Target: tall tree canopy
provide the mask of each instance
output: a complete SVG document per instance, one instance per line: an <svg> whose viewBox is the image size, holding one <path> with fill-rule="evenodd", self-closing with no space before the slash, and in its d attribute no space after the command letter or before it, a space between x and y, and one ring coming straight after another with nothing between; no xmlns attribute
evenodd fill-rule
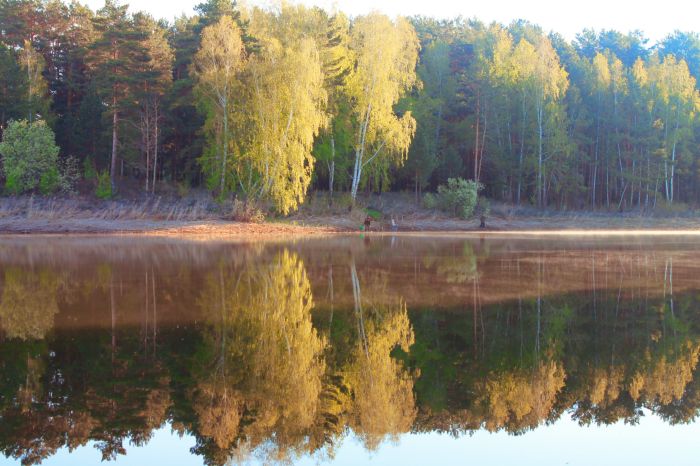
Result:
<svg viewBox="0 0 700 466"><path fill-rule="evenodd" d="M389 18L377 12L350 18L341 12L284 3L266 8L242 6L231 0L205 0L192 13L169 23L110 0L97 12L80 3L57 0L1 0L0 5L0 134L12 119L43 120L56 134L60 162L75 156L90 178L108 171L113 189L123 183L125 196L137 188L150 194L188 191L190 187L206 188L219 200L238 198L284 215L298 210L311 190L328 190L330 203L338 190L347 190L352 203L362 191L412 190L418 203L424 191L435 190L452 178L472 180L483 186L483 193L496 200L545 208L650 209L660 205L700 203L700 159L695 151L700 135L697 115L700 42L697 32L673 31L657 44L651 44L641 31L583 30L572 41L526 21L487 25L475 19Z"/></svg>
<svg viewBox="0 0 700 466"><path fill-rule="evenodd" d="M351 192L352 198L356 198L365 168L373 162L371 173L385 182L388 168L391 163L402 164L406 156L416 129L415 120L409 111L400 116L395 113L395 105L418 82L415 70L418 55L419 43L413 27L404 19L400 18L393 22L386 16L377 13L373 13L356 19L352 27L350 46L356 58L356 64L347 86L355 122L354 163Z"/></svg>

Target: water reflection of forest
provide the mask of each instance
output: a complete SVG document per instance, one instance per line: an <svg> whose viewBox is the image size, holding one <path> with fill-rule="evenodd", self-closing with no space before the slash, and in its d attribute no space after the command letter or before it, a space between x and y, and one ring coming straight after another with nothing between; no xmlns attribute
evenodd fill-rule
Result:
<svg viewBox="0 0 700 466"><path fill-rule="evenodd" d="M79 248L49 242L35 249L0 244L0 450L28 464L38 463L60 449L95 442L106 460L124 453L127 442L142 446L165 424L197 438L193 451L212 465L257 455L273 463L306 454L330 458L351 429L370 450L406 432L440 431L458 435L482 429L521 433L565 415L584 423L636 422L645 407L672 424L693 421L700 407L697 365L700 348L700 316L693 276L700 253L674 243L664 246L579 244L575 247L454 240L413 241L385 238L367 243L353 239L286 245L191 245L176 243L130 244L123 256L110 242Z"/></svg>

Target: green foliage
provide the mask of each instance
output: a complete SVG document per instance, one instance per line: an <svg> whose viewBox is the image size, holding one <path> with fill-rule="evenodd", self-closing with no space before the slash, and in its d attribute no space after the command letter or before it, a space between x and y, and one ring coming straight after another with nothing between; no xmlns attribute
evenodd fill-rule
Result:
<svg viewBox="0 0 700 466"><path fill-rule="evenodd" d="M107 170L100 172L97 179L97 185L95 191L95 195L99 198L104 200L111 199L113 196L112 186L109 173Z"/></svg>
<svg viewBox="0 0 700 466"><path fill-rule="evenodd" d="M0 135L1 133L1 128L5 126L8 120L13 119L18 119L26 116L25 110L26 102L18 97L26 94L26 89L27 85L25 73L22 72L19 64L12 50L0 42L0 110Z"/></svg>
<svg viewBox="0 0 700 466"><path fill-rule="evenodd" d="M3 135L3 140L0 144L0 153L4 172L7 180L6 188L9 193L16 194L36 190L37 188L46 193L55 191L60 185L60 176L58 170L58 157L59 149L56 145L53 131L41 120L31 124L24 120L10 122Z"/></svg>
<svg viewBox="0 0 700 466"><path fill-rule="evenodd" d="M195 14L167 24L112 0L96 11L73 1L0 1L0 135L10 119L47 120L62 154L79 154L84 178L97 181L95 166L109 166L113 185L123 163L125 178L146 172L149 192L158 178L208 187L220 200L237 196L267 203L283 214L293 211L306 201L310 186L332 191L349 190L354 203L359 190L414 190L417 200L423 190L459 178L479 180L489 198L521 204L529 201L541 208L605 208L611 210L648 209L663 205L700 203L699 111L700 34L676 31L652 46L641 32L584 31L572 41L522 20L509 25L418 17L408 20L373 13L350 19L342 13L285 4L275 8L244 7L231 0L208 0L195 8ZM77 178L59 165L58 175L37 169L29 190L24 173L5 171L6 192L71 190ZM439 206L438 197L425 196L425 204Z"/></svg>
<svg viewBox="0 0 700 466"><path fill-rule="evenodd" d="M97 180L99 174L91 157L88 156L83 159L83 178L88 181Z"/></svg>
<svg viewBox="0 0 700 466"><path fill-rule="evenodd" d="M397 116L395 106L405 94L418 85L416 67L420 45L414 29L403 17L393 21L386 16L375 12L355 19L351 32L350 48L357 58L355 69L348 80L347 91L352 103L352 112L355 122L355 140L353 181L351 192L354 200L363 181L363 170L373 179L376 186L383 188L389 184L389 169L393 166L400 166L404 163L416 131L416 121L409 110Z"/></svg>
<svg viewBox="0 0 700 466"><path fill-rule="evenodd" d="M194 56L190 71L195 80L195 94L201 111L207 115L205 128L208 138L208 146L199 163L207 176L207 187L218 192L219 196L223 196L235 189L234 164L235 145L232 141L236 121L233 117L241 114L243 110L238 95L240 74L245 64L246 57L240 29L231 16L222 16L217 22L205 28L202 33L200 48Z"/></svg>
<svg viewBox="0 0 700 466"><path fill-rule="evenodd" d="M56 191L60 188L61 184L61 178L57 167L51 167L50 169L44 172L41 176L39 184L39 190L42 194L47 195L52 193Z"/></svg>
<svg viewBox="0 0 700 466"><path fill-rule="evenodd" d="M425 208L430 209L439 209L439 199L437 195L433 193L426 193L423 197L423 204Z"/></svg>
<svg viewBox="0 0 700 466"><path fill-rule="evenodd" d="M434 41L421 48L420 64L417 69L417 73L423 84L419 92L415 92L403 101L401 106L411 111L416 120L417 126L415 137L411 145L406 163L402 170L406 177L413 181L416 191L427 184L439 164L446 157L446 126L442 120L449 109L449 101L456 91L455 86L455 77L450 71L450 47L446 42Z"/></svg>
<svg viewBox="0 0 700 466"><path fill-rule="evenodd" d="M424 205L428 208L436 208L450 213L455 216L465 219L471 218L474 214L477 205L479 192L484 186L472 180L466 180L459 178L450 178L446 185L439 186L437 194L427 193L424 198Z"/></svg>
<svg viewBox="0 0 700 466"><path fill-rule="evenodd" d="M6 175L6 183L5 188L7 193L11 194L16 195L21 193L21 186L18 174L14 173L10 173Z"/></svg>
<svg viewBox="0 0 700 466"><path fill-rule="evenodd" d="M377 221L381 219L382 217L382 213L376 210L371 208L367 208L364 212L374 220Z"/></svg>
<svg viewBox="0 0 700 466"><path fill-rule="evenodd" d="M81 171L79 167L79 162L77 158L73 156L69 156L59 160L58 169L60 176L60 188L63 193L72 194L75 192L75 188L81 178Z"/></svg>

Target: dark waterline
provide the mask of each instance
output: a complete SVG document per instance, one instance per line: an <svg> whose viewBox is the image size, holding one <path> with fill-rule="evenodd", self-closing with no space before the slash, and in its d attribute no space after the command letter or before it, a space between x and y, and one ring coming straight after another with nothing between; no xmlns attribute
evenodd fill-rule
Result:
<svg viewBox="0 0 700 466"><path fill-rule="evenodd" d="M0 242L0 449L7 458L31 464L71 464L87 453L81 447L71 456L66 449L87 445L94 459L118 459L117 464L139 464L144 455L163 459L170 451L180 451L182 464L223 464L230 459L316 461L335 457L336 464L429 460L420 454L440 446L442 464L459 464L467 447L482 464L509 460L495 453L479 458L480 448L532 448L554 442L563 446L606 432L621 439L603 460L625 450L635 458L634 436L674 441L699 432L694 423L700 404L697 364L700 353L700 241L692 237L631 237L501 238L369 236L276 243L197 242L138 238L5 238ZM572 464L589 457L550 447L550 456L533 458L533 464ZM677 463L692 462L691 445L677 450ZM654 464L654 456L634 460Z"/></svg>

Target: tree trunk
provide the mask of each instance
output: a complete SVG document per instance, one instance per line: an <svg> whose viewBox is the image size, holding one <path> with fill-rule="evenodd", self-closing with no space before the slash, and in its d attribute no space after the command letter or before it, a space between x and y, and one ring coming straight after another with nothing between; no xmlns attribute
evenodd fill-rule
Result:
<svg viewBox="0 0 700 466"><path fill-rule="evenodd" d="M28 105L28 116L29 124L31 125L33 121L32 102L32 93L33 95L31 72L31 57L29 54L29 50L26 50L27 56L27 79L28 87L27 85L28 95L27 103ZM25 47L28 45L25 41Z"/></svg>
<svg viewBox="0 0 700 466"><path fill-rule="evenodd" d="M475 136L474 159L474 168L473 173L474 181L478 183L478 166L480 134L480 93L477 89L476 114L475 130L476 130Z"/></svg>
<svg viewBox="0 0 700 466"><path fill-rule="evenodd" d="M371 105L368 105L365 115L364 121L361 127L358 139L358 145L355 152L355 164L353 172L353 177L351 193L351 197L353 204L356 200L358 190L362 172L366 140L367 130L369 125L371 109Z"/></svg>
<svg viewBox="0 0 700 466"><path fill-rule="evenodd" d="M680 120L680 105L676 115L676 121L674 138L674 142L672 148L671 164L670 183L670 196L669 201L672 205L674 198L674 182L675 170L676 154L677 142Z"/></svg>
<svg viewBox="0 0 700 466"><path fill-rule="evenodd" d="M151 186L152 192L154 195L155 190L157 175L158 148L159 146L159 128L158 124L159 116L159 104L156 98L154 102L154 134L153 147L154 151L153 166L153 176Z"/></svg>
<svg viewBox="0 0 700 466"><path fill-rule="evenodd" d="M595 209L596 207L597 185L597 175L599 152L600 126L600 109L598 109L598 114L596 120L596 135L594 153L594 160L592 178L592 208ZM600 101L599 106L600 108Z"/></svg>
<svg viewBox="0 0 700 466"><path fill-rule="evenodd" d="M112 133L112 152L111 156L110 179L112 192L114 193L116 189L116 181L118 154L117 155L118 147L118 133L119 113L114 106L113 117L112 126L113 124ZM113 101L113 105L116 106L116 96Z"/></svg>
<svg viewBox="0 0 700 466"><path fill-rule="evenodd" d="M484 156L484 151L487 132L488 127L487 122L486 114L484 114L484 121L482 135L482 140L480 149L478 169L477 176L477 182L479 182L481 178L481 174Z"/></svg>
<svg viewBox="0 0 700 466"><path fill-rule="evenodd" d="M522 116L521 129L520 146L519 161L518 176L517 191L516 204L519 205L521 204L521 195L523 171L525 135L526 109L525 97L523 94L522 99Z"/></svg>
<svg viewBox="0 0 700 466"><path fill-rule="evenodd" d="M538 165L537 194L537 200L538 208L542 208L544 199L543 198L543 112L544 102L540 102L537 115L538 123Z"/></svg>
<svg viewBox="0 0 700 466"><path fill-rule="evenodd" d="M142 121L143 121L142 125L143 143L145 147L146 156L145 171L146 189L146 193L148 193L150 189L150 172L149 172L151 163L150 156L151 143L150 136L151 136L150 129L150 99L146 99L145 109L143 112Z"/></svg>
<svg viewBox="0 0 700 466"><path fill-rule="evenodd" d="M222 164L220 184L220 195L223 196L225 188L225 177L227 161L228 149L228 99L227 92L225 89L224 94L222 99L223 107L223 127L224 125L223 134L223 151Z"/></svg>
<svg viewBox="0 0 700 466"><path fill-rule="evenodd" d="M355 152L355 162L353 172L353 177L351 189L351 197L353 204L355 201L357 196L357 192L359 184L359 178L361 174L361 149L357 148Z"/></svg>
<svg viewBox="0 0 700 466"><path fill-rule="evenodd" d="M333 197L334 184L335 168L335 143L334 136L335 135L331 134L331 161L329 165L329 205L332 205Z"/></svg>

